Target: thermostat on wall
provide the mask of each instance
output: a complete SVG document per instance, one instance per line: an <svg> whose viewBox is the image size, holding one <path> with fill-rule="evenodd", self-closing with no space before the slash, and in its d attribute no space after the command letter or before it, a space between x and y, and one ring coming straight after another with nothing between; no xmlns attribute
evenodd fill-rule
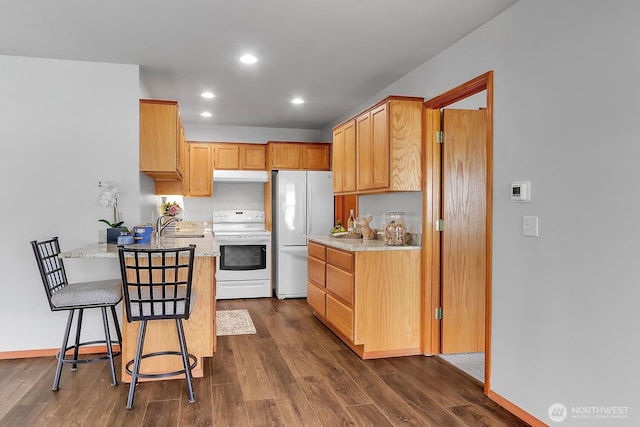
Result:
<svg viewBox="0 0 640 427"><path fill-rule="evenodd" d="M526 202L530 201L531 185L530 181L519 181L511 183L511 201L522 202Z"/></svg>

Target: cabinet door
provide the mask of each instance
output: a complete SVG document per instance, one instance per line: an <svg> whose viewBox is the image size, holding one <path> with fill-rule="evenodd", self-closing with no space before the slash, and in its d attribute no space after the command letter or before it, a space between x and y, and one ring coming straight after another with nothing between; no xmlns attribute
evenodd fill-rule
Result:
<svg viewBox="0 0 640 427"><path fill-rule="evenodd" d="M275 142L271 142L269 148L271 151L271 168L276 170L283 169L292 169L297 170L301 169L301 144L297 143Z"/></svg>
<svg viewBox="0 0 640 427"><path fill-rule="evenodd" d="M331 323L350 340L353 341L353 312L352 308L344 304L329 294L326 294L326 318Z"/></svg>
<svg viewBox="0 0 640 427"><path fill-rule="evenodd" d="M326 265L324 262L313 257L309 256L308 259L307 272L308 270L308 280L313 283L322 287L325 287L325 283Z"/></svg>
<svg viewBox="0 0 640 427"><path fill-rule="evenodd" d="M178 163L180 151L179 147L178 126L179 122L176 102L145 100L140 100L140 144L139 149L140 171L155 179L166 180L181 180L182 176Z"/></svg>
<svg viewBox="0 0 640 427"><path fill-rule="evenodd" d="M356 133L355 120L351 120L338 128L334 129L333 142L333 159L332 163L333 167L334 193L341 193L354 192L356 189Z"/></svg>
<svg viewBox="0 0 640 427"><path fill-rule="evenodd" d="M330 144L310 143L302 145L302 168L306 170L330 170L329 158L330 152Z"/></svg>
<svg viewBox="0 0 640 427"><path fill-rule="evenodd" d="M308 255L322 261L326 261L326 248L325 246L315 242L311 241L309 241L308 246Z"/></svg>
<svg viewBox="0 0 640 427"><path fill-rule="evenodd" d="M248 170L266 170L266 149L264 145L250 144L245 144L240 146L240 168Z"/></svg>
<svg viewBox="0 0 640 427"><path fill-rule="evenodd" d="M390 166L389 173L389 189L393 191L418 191L422 189L422 172L421 168L422 154L422 102L399 100L391 100L389 104L388 118L389 140L389 162Z"/></svg>
<svg viewBox="0 0 640 427"><path fill-rule="evenodd" d="M311 282L308 282L307 295L307 301L309 305L313 308L317 315L322 317L326 317L326 292Z"/></svg>
<svg viewBox="0 0 640 427"><path fill-rule="evenodd" d="M345 136L344 127L338 127L333 132L333 149L332 154L333 176L333 189L334 193L342 193L343 191L344 170L345 166L344 158L345 144Z"/></svg>
<svg viewBox="0 0 640 427"><path fill-rule="evenodd" d="M357 174L357 180L356 185L358 190L364 190L373 188L372 183L375 153L373 147L371 124L371 113L368 111L356 118L356 142L358 163Z"/></svg>
<svg viewBox="0 0 640 427"><path fill-rule="evenodd" d="M370 111L371 113L371 155L370 159L371 165L369 189L383 189L389 187L389 175L390 161L389 152L390 148L389 141L389 123L388 104L386 103Z"/></svg>
<svg viewBox="0 0 640 427"><path fill-rule="evenodd" d="M177 169L180 174L184 177L186 176L187 164L187 151L188 149L183 125L179 111L179 107L176 107L177 113L176 117L177 121L178 132L177 151Z"/></svg>
<svg viewBox="0 0 640 427"><path fill-rule="evenodd" d="M204 144L188 143L188 163L187 184L185 188L186 192L185 196L196 197L208 197L212 196L212 167L211 144Z"/></svg>
<svg viewBox="0 0 640 427"><path fill-rule="evenodd" d="M328 264L326 268L326 288L345 302L350 305L353 305L354 295L354 278L353 274L340 269L332 265Z"/></svg>
<svg viewBox="0 0 640 427"><path fill-rule="evenodd" d="M214 169L226 170L231 169L239 169L240 167L239 157L240 149L237 144L215 144L214 147L213 165Z"/></svg>

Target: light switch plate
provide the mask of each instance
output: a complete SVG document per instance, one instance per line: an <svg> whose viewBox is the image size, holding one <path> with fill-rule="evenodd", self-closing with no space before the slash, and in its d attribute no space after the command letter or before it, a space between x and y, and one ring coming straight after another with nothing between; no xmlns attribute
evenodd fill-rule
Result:
<svg viewBox="0 0 640 427"><path fill-rule="evenodd" d="M538 226L538 216L523 216L523 222L522 231L524 236L539 237Z"/></svg>

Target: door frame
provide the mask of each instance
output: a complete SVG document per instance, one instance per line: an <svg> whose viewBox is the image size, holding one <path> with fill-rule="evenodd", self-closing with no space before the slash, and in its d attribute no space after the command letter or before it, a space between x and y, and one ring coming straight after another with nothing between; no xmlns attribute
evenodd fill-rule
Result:
<svg viewBox="0 0 640 427"><path fill-rule="evenodd" d="M440 120L439 111L447 106L486 90L487 131L486 150L486 276L485 303L485 372L484 393L488 395L490 391L491 343L492 240L493 138L493 71L489 71L477 77L424 102L423 107L423 186L423 206L424 210L422 228L425 242L422 253L423 277L423 326L422 349L424 354L439 354L441 350L440 321L435 319L435 311L441 304L441 275L440 266L441 258L440 235L435 229L435 220L439 219L441 208L441 145L437 142L434 127L440 128ZM438 114L433 113L437 110Z"/></svg>

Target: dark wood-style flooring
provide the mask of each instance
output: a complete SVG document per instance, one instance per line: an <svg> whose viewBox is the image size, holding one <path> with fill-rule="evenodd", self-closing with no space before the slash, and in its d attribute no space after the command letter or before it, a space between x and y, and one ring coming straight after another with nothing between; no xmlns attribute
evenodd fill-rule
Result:
<svg viewBox="0 0 640 427"><path fill-rule="evenodd" d="M315 318L304 300L255 299L218 301L218 309L249 309L258 334L220 337L215 357L206 360L203 378L195 379L196 403L188 404L184 379L141 383L137 391L133 410L125 409L128 384L110 385L107 363L83 364L75 373L65 368L58 393L50 390L55 369L55 357L49 357L0 361L0 426L266 426L522 426L526 425L483 395L481 384L437 357L418 356L362 361Z"/></svg>

